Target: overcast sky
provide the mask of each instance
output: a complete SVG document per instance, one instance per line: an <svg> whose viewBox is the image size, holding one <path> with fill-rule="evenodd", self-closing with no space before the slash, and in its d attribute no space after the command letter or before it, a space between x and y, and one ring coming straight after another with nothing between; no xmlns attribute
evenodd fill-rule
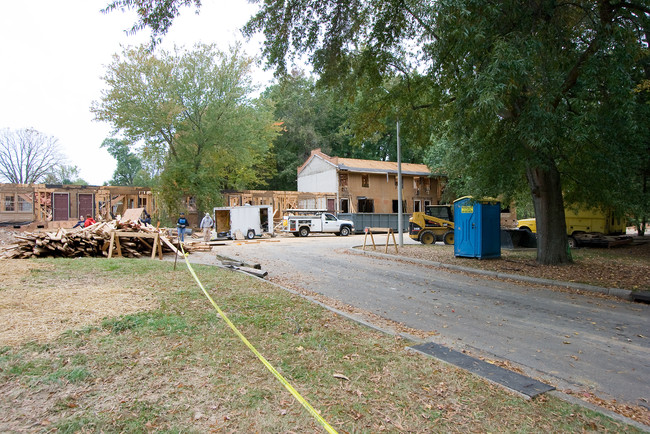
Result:
<svg viewBox="0 0 650 434"><path fill-rule="evenodd" d="M58 139L70 163L79 167L82 178L92 185L99 185L111 179L116 164L113 158L100 146L103 140L110 136L110 125L103 123L95 122L89 109L93 101L99 100L104 84L101 78L113 54L121 52L120 45L138 45L149 41L149 31L142 31L133 37L125 34L135 21L134 13L115 12L105 15L99 12L110 0L1 0L0 5L0 119L0 128L17 129L31 127L47 135ZM237 41L245 42L239 30L258 7L243 0L204 0L199 16L194 14L194 9L184 8L163 42L163 48L171 48L174 44L190 48L196 42L215 43L224 51ZM267 85L273 74L259 71L254 78L260 84ZM245 46L247 54L258 56L260 44L258 40Z"/></svg>

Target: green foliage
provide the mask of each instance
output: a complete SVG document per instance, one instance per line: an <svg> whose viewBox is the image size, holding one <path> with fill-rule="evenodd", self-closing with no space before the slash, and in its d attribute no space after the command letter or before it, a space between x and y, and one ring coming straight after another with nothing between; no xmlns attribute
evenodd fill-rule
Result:
<svg viewBox="0 0 650 434"><path fill-rule="evenodd" d="M106 148L109 153L117 162L117 166L113 174L113 178L110 182L111 185L128 186L133 186L135 185L142 186L147 184L136 184L136 180L141 181L145 181L142 175L143 169L141 159L136 155L131 152L127 141L110 138L103 141L101 147Z"/></svg>
<svg viewBox="0 0 650 434"><path fill-rule="evenodd" d="M47 184L61 184L65 185L69 184L80 185L89 185L86 181L80 178L79 174L79 170L77 166L62 164L54 165L45 176L43 182Z"/></svg>
<svg viewBox="0 0 650 434"><path fill-rule="evenodd" d="M125 49L122 56L115 56L104 78L108 88L103 93L101 101L93 105L92 110L97 120L107 121L113 125L115 133L121 132L128 144L143 143L142 158L145 164L162 170L159 188L168 214L175 215L185 197L194 196L199 211L208 209L219 202L219 190L226 188L243 188L260 184L258 170L263 172L271 144L277 129L273 122L271 105L267 101L251 99L253 88L250 77L252 60L244 55L238 46L226 53L219 51L212 45L197 44L192 50L176 49L172 54L163 50L156 56L143 47Z"/></svg>
<svg viewBox="0 0 650 434"><path fill-rule="evenodd" d="M138 15L138 21L132 27L129 32L133 34L145 28L150 28L152 32L151 39L152 45L156 45L167 32L171 26L174 20L180 13L180 7L195 5L198 9L201 5L201 0L115 0L110 3L102 10L103 14L117 10L136 10Z"/></svg>

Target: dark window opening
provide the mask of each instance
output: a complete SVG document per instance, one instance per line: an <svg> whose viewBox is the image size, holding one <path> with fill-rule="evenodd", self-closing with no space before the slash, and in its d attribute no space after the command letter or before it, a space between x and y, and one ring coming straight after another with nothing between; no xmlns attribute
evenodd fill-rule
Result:
<svg viewBox="0 0 650 434"><path fill-rule="evenodd" d="M367 174L363 174L361 175L362 183L362 187L366 187L367 189L369 186L369 175Z"/></svg>
<svg viewBox="0 0 650 434"><path fill-rule="evenodd" d="M392 203L393 213L397 213L399 212L398 208L399 202L398 200L393 200ZM402 202L402 211L403 213L407 212L406 202L404 199Z"/></svg>
<svg viewBox="0 0 650 434"><path fill-rule="evenodd" d="M371 199L358 199L358 212L363 213L373 213L374 211L374 201Z"/></svg>
<svg viewBox="0 0 650 434"><path fill-rule="evenodd" d="M349 213L349 203L348 199L341 199L341 212L344 213Z"/></svg>

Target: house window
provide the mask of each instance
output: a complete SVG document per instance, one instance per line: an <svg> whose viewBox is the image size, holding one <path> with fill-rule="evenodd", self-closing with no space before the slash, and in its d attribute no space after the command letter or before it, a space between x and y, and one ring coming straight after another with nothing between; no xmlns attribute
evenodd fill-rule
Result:
<svg viewBox="0 0 650 434"><path fill-rule="evenodd" d="M425 210L426 208L426 207L431 205L431 201L430 200L425 200L424 203Z"/></svg>
<svg viewBox="0 0 650 434"><path fill-rule="evenodd" d="M421 207L420 209L421 203L421 201L419 200L414 200L414 203L413 212L421 212Z"/></svg>
<svg viewBox="0 0 650 434"><path fill-rule="evenodd" d="M362 198L358 198L358 212L363 213L373 213L374 211L374 203L373 199Z"/></svg>
<svg viewBox="0 0 650 434"><path fill-rule="evenodd" d="M14 195L5 194L4 197L4 211L15 211L15 202Z"/></svg>
<svg viewBox="0 0 650 434"><path fill-rule="evenodd" d="M147 198L145 197L139 197L138 200L138 208L146 208L147 204Z"/></svg>
<svg viewBox="0 0 650 434"><path fill-rule="evenodd" d="M19 193L17 203L19 212L31 212L33 209L33 201L32 199L31 194L25 194L21 195Z"/></svg>
<svg viewBox="0 0 650 434"><path fill-rule="evenodd" d="M398 207L399 203L399 201L397 200L393 200L392 203L393 213L398 213L399 211ZM402 211L403 213L407 212L406 202L404 199L402 202Z"/></svg>
<svg viewBox="0 0 650 434"><path fill-rule="evenodd" d="M361 177L362 183L362 187L368 188L369 186L369 175L367 174L362 174Z"/></svg>
<svg viewBox="0 0 650 434"><path fill-rule="evenodd" d="M340 200L341 210L342 213L349 213L349 200L348 198L344 198Z"/></svg>
<svg viewBox="0 0 650 434"><path fill-rule="evenodd" d="M346 173L339 173L339 181L340 187L347 187L348 185L348 174Z"/></svg>

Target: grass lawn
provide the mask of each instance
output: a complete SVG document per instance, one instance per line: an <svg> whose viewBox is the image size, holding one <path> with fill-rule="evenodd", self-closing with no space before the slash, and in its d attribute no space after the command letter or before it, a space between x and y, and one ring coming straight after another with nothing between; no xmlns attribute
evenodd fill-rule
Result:
<svg viewBox="0 0 650 434"><path fill-rule="evenodd" d="M175 272L172 263L147 260L55 259L2 261L0 275L0 431L115 432L323 432L322 428L243 344L216 313L181 262ZM370 330L265 282L213 267L196 266L197 274L221 308L248 339L322 415L338 432L637 432L634 428L548 395L528 401L469 374L405 349L410 342Z"/></svg>

